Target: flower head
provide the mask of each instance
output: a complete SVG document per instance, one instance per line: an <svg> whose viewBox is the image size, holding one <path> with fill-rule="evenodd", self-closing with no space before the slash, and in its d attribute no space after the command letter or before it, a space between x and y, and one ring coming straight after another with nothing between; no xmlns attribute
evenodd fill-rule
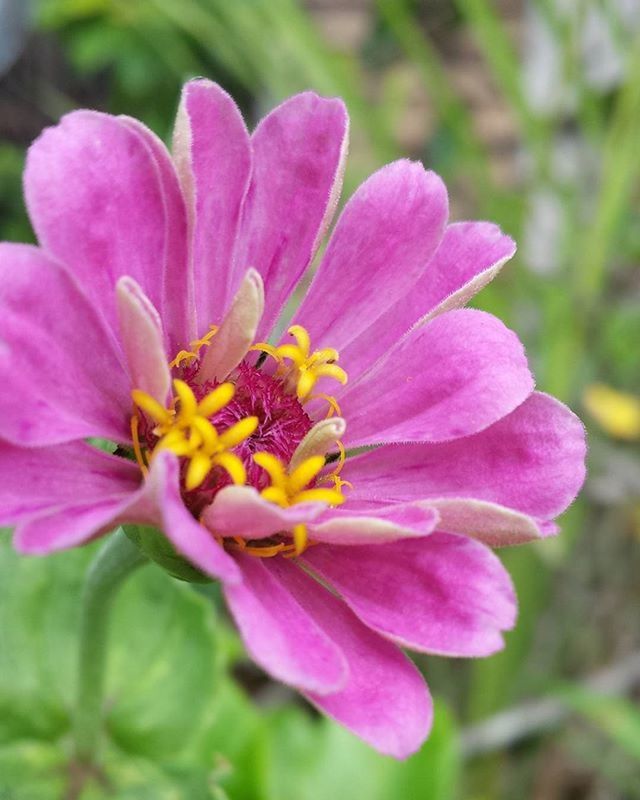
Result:
<svg viewBox="0 0 640 800"><path fill-rule="evenodd" d="M557 531L552 520L569 505L584 479L583 426L564 405L534 390L524 351L516 336L492 315L462 307L515 252L513 241L490 223L447 223L447 193L438 176L405 159L382 168L360 187L343 210L306 296L282 338L274 334L291 293L308 270L336 207L347 145L347 118L343 103L307 93L293 97L271 112L250 136L230 96L205 79L186 84L177 118L172 156L151 132L135 120L87 111L74 112L43 133L30 149L25 176L26 200L40 247L0 244L0 370L4 388L0 403L0 524L16 525L15 544L23 552L42 553L77 545L124 523L156 527L201 572L222 582L225 597L250 654L271 675L298 688L316 705L384 753L402 757L418 748L431 724L431 702L422 678L399 647L449 655L486 656L503 646L502 632L514 624L515 602L509 577L489 548L543 537ZM97 436L115 443L107 454L86 440Z"/></svg>

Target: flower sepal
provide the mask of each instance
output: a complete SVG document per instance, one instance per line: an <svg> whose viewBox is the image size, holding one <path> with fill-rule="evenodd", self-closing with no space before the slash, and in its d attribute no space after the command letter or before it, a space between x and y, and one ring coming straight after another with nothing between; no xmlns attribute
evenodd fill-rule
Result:
<svg viewBox="0 0 640 800"><path fill-rule="evenodd" d="M123 528L127 536L148 558L156 563L173 577L189 583L211 583L211 578L196 568L178 553L165 535L152 526L134 525L125 525Z"/></svg>

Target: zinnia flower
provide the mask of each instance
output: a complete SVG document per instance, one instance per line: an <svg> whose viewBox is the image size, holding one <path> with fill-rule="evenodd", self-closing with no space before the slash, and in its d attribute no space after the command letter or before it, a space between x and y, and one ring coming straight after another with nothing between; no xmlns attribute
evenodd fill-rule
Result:
<svg viewBox="0 0 640 800"><path fill-rule="evenodd" d="M312 282L293 318L287 320L290 296L309 268L336 209L347 147L348 120L343 103L304 92L273 110L250 136L233 101L216 85L200 79L186 84L175 127L173 154L139 121L90 111L73 112L42 134L29 151L25 175L26 202L40 245L1 244L0 317L0 522L15 526L15 545L22 553L43 553L78 545L122 524L154 526L200 571L221 581L228 606L252 658L272 676L299 689L315 705L384 753L402 758L420 747L431 725L432 706L423 678L399 647L452 656L485 656L499 649L517 613L512 584L489 546L524 542L556 532L552 519L567 507L584 481L583 426L564 405L536 391L519 338L492 315L462 307L514 253L514 242L489 223L448 223L447 194L440 177L405 159L381 168L356 191L339 218ZM94 439L113 441L112 454L96 447Z"/></svg>

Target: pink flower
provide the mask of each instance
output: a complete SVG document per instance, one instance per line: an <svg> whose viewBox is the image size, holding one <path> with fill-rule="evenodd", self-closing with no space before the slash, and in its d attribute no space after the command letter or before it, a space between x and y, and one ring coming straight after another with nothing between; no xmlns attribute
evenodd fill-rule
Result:
<svg viewBox="0 0 640 800"><path fill-rule="evenodd" d="M26 203L41 247L0 244L0 376L0 523L16 526L15 546L24 553L45 553L80 544L123 523L157 526L189 562L223 583L225 598L251 656L271 675L299 689L317 706L381 751L402 758L420 746L431 725L432 705L421 676L397 646L448 656L485 656L503 647L502 632L513 626L517 607L508 575L487 546L520 543L557 532L552 520L568 506L583 482L585 445L582 425L565 405L535 391L521 343L496 317L462 307L514 253L514 242L489 223L447 223L447 193L439 177L404 159L380 169L357 190L339 218L310 288L281 340L267 342L293 291L312 262L338 201L347 144L348 119L342 103L307 93L291 98L268 115L250 136L233 101L216 85L197 79L185 87L175 129L173 155L140 122L90 111L76 111L42 134L30 149L25 176ZM86 441L93 436L117 443L110 455Z"/></svg>

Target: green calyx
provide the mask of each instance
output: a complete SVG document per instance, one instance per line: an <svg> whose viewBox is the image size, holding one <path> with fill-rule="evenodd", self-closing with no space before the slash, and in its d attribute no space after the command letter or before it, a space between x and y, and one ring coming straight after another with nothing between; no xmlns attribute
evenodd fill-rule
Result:
<svg viewBox="0 0 640 800"><path fill-rule="evenodd" d="M128 538L150 559L160 566L173 577L191 583L210 583L212 579L196 568L176 551L169 539L159 530L150 526L126 525L123 528Z"/></svg>

